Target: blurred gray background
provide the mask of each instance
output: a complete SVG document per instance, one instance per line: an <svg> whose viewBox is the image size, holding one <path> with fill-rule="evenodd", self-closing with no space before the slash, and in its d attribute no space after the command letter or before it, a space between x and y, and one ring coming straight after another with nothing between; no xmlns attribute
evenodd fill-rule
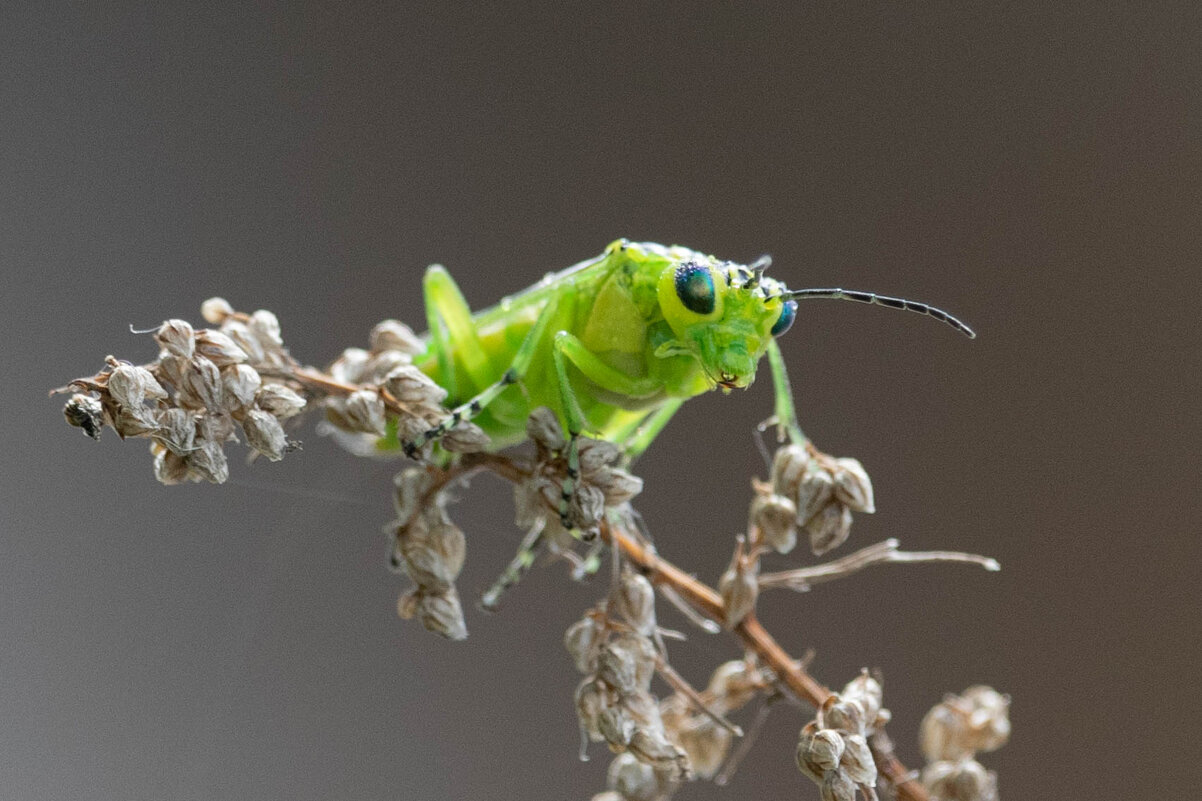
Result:
<svg viewBox="0 0 1202 801"><path fill-rule="evenodd" d="M982 761L999 772L1003 799L1159 798L1197 788L1198 532L1200 197L1200 14L1195 4L937 4L914 7L786 4L739 12L723 4L637 4L587 11L367 4L5 4L0 20L0 333L6 370L0 500L0 799L585 799L602 788L606 753L578 763L572 668L559 637L604 587L571 585L560 565L535 572L494 617L470 610L468 642L449 644L394 616L403 582L384 568L391 464L359 462L307 429L304 451L278 464L237 465L229 486L156 485L144 444L107 435L96 445L66 426L47 389L98 369L105 354L149 361L153 342L127 332L175 315L199 321L199 302L219 293L241 308L275 310L294 355L323 365L390 315L421 325L420 274L431 261L447 264L475 308L596 252L617 236L679 243L743 261L771 251L775 275L796 286L844 285L931 301L962 316L981 332L974 343L924 319L850 304L809 303L783 344L806 431L828 452L860 457L877 485L878 515L857 520L848 549L896 536L909 548L964 548L1000 558L1000 575L960 566L884 567L804 595L767 596L761 617L793 653L816 649L815 675L838 687L864 665L881 668L901 758L918 767L917 722L941 694L983 681L1013 695L1014 741ZM746 392L691 401L639 466L648 486L640 504L665 554L714 582L744 521L750 476L764 473L751 433L772 407L766 380ZM780 709L731 786L690 785L679 798L818 798L792 764L799 711ZM471 600L496 574L517 545L507 488L481 478L453 510L471 543L462 588ZM694 681L737 653L731 638L694 635L671 654ZM813 561L801 552L775 566Z"/></svg>

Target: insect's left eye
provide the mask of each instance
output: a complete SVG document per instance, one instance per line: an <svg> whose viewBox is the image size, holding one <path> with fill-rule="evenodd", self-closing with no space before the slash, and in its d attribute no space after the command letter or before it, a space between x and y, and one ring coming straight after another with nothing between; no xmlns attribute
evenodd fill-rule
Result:
<svg viewBox="0 0 1202 801"><path fill-rule="evenodd" d="M782 306L780 314L777 320L771 330L771 336L777 337L787 332L795 320L797 304L795 300L788 300Z"/></svg>
<svg viewBox="0 0 1202 801"><path fill-rule="evenodd" d="M716 290L712 273L706 267L696 264L684 264L677 269L675 277L675 286L678 297L685 307L696 314L707 315L714 311Z"/></svg>

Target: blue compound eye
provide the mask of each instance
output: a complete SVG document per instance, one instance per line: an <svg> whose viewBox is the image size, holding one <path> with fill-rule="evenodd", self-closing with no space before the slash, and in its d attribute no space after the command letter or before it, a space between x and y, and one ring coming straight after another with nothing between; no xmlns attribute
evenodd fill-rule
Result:
<svg viewBox="0 0 1202 801"><path fill-rule="evenodd" d="M771 329L771 336L778 337L788 331L795 319L797 306L796 302L792 300L788 300L782 306L780 314L776 322Z"/></svg>
<svg viewBox="0 0 1202 801"><path fill-rule="evenodd" d="M675 277L675 286L678 297L684 306L692 312L707 316L715 310L715 285L711 271L705 267L695 264L684 264L677 269Z"/></svg>

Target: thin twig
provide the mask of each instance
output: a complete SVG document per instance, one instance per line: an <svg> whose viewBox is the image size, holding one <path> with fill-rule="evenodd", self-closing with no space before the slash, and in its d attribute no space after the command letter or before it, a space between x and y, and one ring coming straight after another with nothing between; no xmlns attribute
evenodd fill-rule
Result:
<svg viewBox="0 0 1202 801"><path fill-rule="evenodd" d="M895 539L889 539L827 563L793 570L762 574L759 578L760 589L788 588L797 591L807 591L812 585L845 577L873 565L894 563L949 562L976 564L989 571L1000 571L1000 564L994 559L974 554L949 551L906 552L898 550L900 542Z"/></svg>

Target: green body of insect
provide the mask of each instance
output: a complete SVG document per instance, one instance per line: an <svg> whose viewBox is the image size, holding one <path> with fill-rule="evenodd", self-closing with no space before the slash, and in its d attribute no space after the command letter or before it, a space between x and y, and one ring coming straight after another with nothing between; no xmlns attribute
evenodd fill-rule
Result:
<svg viewBox="0 0 1202 801"><path fill-rule="evenodd" d="M767 258L746 267L684 248L618 240L597 257L556 274L474 316L447 272L437 265L428 271L425 281L429 349L417 365L449 393L447 405L459 407L448 425L428 431L420 441L402 443L410 455L463 419L473 419L500 449L523 440L526 417L539 405L553 409L573 437L586 432L618 444L632 457L644 451L684 400L720 386L726 391L750 385L761 357L768 353L774 374L777 422L796 439L800 439L782 359L773 340L792 325L798 297L835 297L905 309L934 316L972 336L970 329L942 311L909 301L844 290L790 290L764 274Z"/></svg>

